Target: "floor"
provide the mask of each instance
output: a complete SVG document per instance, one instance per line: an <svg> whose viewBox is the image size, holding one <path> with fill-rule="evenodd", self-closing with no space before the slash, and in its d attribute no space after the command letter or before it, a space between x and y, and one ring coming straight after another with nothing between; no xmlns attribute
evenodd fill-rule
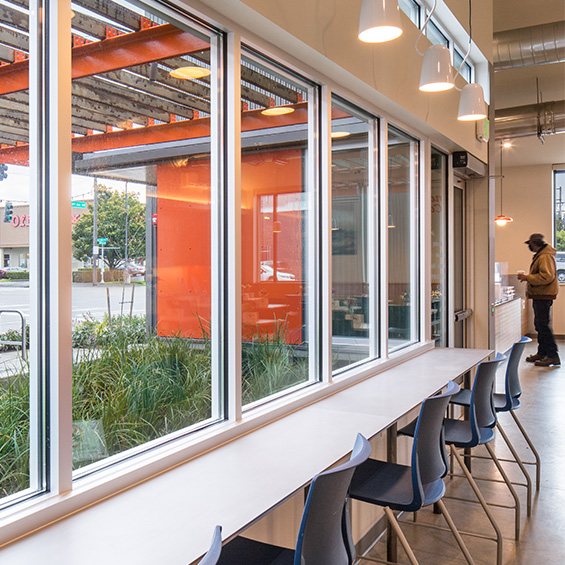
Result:
<svg viewBox="0 0 565 565"><path fill-rule="evenodd" d="M564 365L560 367L542 368L521 360L520 373L523 392L522 405L517 414L541 457L541 484L539 492L535 492L535 467L528 466L533 486L532 512L530 518L526 518L526 488L516 486L521 506L521 526L520 539L517 543L514 538L514 509L491 507L504 539L503 564L538 565L561 565L565 563L565 341L559 344ZM420 564L441 565L462 564L466 562L452 535L448 533L416 526L412 522L412 515L401 516L402 528ZM480 532L487 535L494 533L480 505L443 499L458 529ZM462 536L476 564L496 564L496 542L467 536ZM510 415L502 414L499 421L524 461L533 461L533 456ZM487 501L495 501L502 504L512 504L513 500L505 484L478 481L479 487ZM446 479L447 495L475 498L464 478ZM473 459L473 475L500 478L492 461ZM435 523L444 526L443 518L427 508L418 513L418 521ZM511 480L525 482L516 464L502 463ZM510 457L501 437L496 437L495 450L499 457ZM386 554L385 541L380 541L369 554L383 559ZM398 551L398 563L409 563L400 545ZM497 377L497 391L503 391L503 369ZM536 350L535 341L525 351L524 358ZM487 455L482 446L478 454Z"/></svg>

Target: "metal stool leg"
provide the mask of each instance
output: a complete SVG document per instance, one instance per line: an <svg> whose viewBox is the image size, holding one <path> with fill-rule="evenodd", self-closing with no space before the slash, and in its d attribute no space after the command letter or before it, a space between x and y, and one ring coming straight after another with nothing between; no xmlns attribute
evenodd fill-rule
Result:
<svg viewBox="0 0 565 565"><path fill-rule="evenodd" d="M457 461L475 494L494 530L495 530L497 547L497 565L502 565L503 555L503 538L499 527L487 503L472 476L465 465L455 446L451 445L450 450L452 455Z"/></svg>
<svg viewBox="0 0 565 565"><path fill-rule="evenodd" d="M540 489L541 464L541 460L539 455L531 440L525 430L517 416L514 411L515 410L510 410L510 413L515 421L523 436L535 457L535 463L533 463L536 467L536 490L539 491Z"/></svg>
<svg viewBox="0 0 565 565"><path fill-rule="evenodd" d="M505 482L515 502L515 538L518 542L520 535L520 503L519 498L508 477L497 457L491 446L487 443L484 443L485 446L492 459L497 467L498 470Z"/></svg>
<svg viewBox="0 0 565 565"><path fill-rule="evenodd" d="M384 507L385 514L388 520L395 532L408 557L409 560L412 565L418 565L418 562L409 544L396 519L392 510L388 507Z"/></svg>
<svg viewBox="0 0 565 565"><path fill-rule="evenodd" d="M443 515L459 546L467 561L470 565L474 565L474 561L467 548L457 529L442 500L438 500L436 504Z"/></svg>
<svg viewBox="0 0 565 565"><path fill-rule="evenodd" d="M510 440L499 422L497 422L496 426L503 438L511 452L516 462L520 468L524 476L526 481L527 495L527 516L530 517L531 515L531 507L532 489L531 480L529 474L523 464L520 458Z"/></svg>

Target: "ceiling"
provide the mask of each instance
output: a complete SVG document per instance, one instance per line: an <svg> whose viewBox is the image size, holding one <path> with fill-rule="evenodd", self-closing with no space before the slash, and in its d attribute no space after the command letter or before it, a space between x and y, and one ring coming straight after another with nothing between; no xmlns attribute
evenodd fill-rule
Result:
<svg viewBox="0 0 565 565"><path fill-rule="evenodd" d="M496 109L513 107L536 103L538 99L536 80L539 84L541 101L565 100L565 63L553 63L544 65L496 71L494 81L494 97ZM565 20L565 2L561 0L546 0L534 2L530 0L493 0L493 27L496 32ZM565 162L565 134L546 136L543 145L536 136L518 138L514 140L512 150L505 153L505 166L512 166L540 164L556 164Z"/></svg>

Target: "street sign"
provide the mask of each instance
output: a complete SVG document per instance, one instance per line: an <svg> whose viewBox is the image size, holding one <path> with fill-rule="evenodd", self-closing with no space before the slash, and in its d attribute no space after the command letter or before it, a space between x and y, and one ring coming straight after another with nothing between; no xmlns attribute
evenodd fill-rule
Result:
<svg viewBox="0 0 565 565"><path fill-rule="evenodd" d="M108 238L98 238L97 240L98 244L103 246L104 245L108 242Z"/></svg>
<svg viewBox="0 0 565 565"><path fill-rule="evenodd" d="M86 208L86 202L78 201L72 201L71 203L71 207L78 208Z"/></svg>

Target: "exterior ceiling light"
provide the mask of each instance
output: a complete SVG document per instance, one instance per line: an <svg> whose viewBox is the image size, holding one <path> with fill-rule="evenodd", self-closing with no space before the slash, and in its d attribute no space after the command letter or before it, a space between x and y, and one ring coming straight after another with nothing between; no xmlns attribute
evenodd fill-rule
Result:
<svg viewBox="0 0 565 565"><path fill-rule="evenodd" d="M211 75L211 70L202 67L194 66L186 66L171 70L169 74L171 77L179 79L197 79L205 77Z"/></svg>
<svg viewBox="0 0 565 565"><path fill-rule="evenodd" d="M473 83L465 85L461 92L458 116L458 120L463 121L475 121L483 119L487 117L486 104L484 100L484 96L482 87L479 84Z"/></svg>
<svg viewBox="0 0 565 565"><path fill-rule="evenodd" d="M292 113L295 111L294 108L286 106L287 107L281 106L277 107L274 107L265 109L260 112L264 115L271 116L279 116Z"/></svg>
<svg viewBox="0 0 565 565"><path fill-rule="evenodd" d="M448 90L454 87L451 63L451 59L449 49L443 45L431 45L425 52L422 66L419 89L424 92L439 92Z"/></svg>
<svg viewBox="0 0 565 565"><path fill-rule="evenodd" d="M334 139L343 138L347 137L351 135L351 133L346 131L333 131L335 132L331 132L331 138Z"/></svg>
<svg viewBox="0 0 565 565"><path fill-rule="evenodd" d="M505 148L510 148L512 147L512 143L509 141L504 141L502 145Z"/></svg>
<svg viewBox="0 0 565 565"><path fill-rule="evenodd" d="M390 41L399 37L402 33L400 14L397 0L362 0L358 38L362 41L368 43L380 43Z"/></svg>

